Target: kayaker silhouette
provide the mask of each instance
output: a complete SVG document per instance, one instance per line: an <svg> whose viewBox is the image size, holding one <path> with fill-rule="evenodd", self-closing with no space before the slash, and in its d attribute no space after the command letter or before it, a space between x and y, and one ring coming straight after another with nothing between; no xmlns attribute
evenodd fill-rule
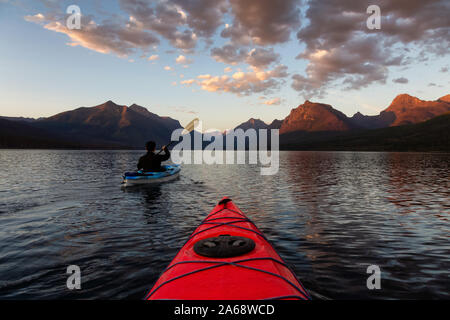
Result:
<svg viewBox="0 0 450 320"><path fill-rule="evenodd" d="M147 154L141 157L137 165L138 170L142 170L145 172L160 172L166 169L161 166L161 162L168 160L170 157L170 152L166 146L161 147L165 154L155 154L156 144L154 141L148 141L145 146L146 146Z"/></svg>

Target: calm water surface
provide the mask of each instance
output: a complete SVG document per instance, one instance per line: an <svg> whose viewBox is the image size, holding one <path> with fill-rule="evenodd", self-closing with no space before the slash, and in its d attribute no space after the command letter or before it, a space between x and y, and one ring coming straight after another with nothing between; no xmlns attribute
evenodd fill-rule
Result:
<svg viewBox="0 0 450 320"><path fill-rule="evenodd" d="M193 230L223 196L230 196L267 236L312 294L334 299L351 298L381 299L450 298L450 154L323 152L280 152L280 172L274 176L261 176L257 165L184 165L180 179L157 187L126 189L121 188L121 173L131 170L141 153L132 151L52 151L0 150L0 299L48 299L65 298L88 299L141 299L147 292ZM72 292L66 288L66 267L73 264L80 266L82 273L82 290ZM381 290L368 290L366 285L368 265L378 265L381 269Z"/></svg>

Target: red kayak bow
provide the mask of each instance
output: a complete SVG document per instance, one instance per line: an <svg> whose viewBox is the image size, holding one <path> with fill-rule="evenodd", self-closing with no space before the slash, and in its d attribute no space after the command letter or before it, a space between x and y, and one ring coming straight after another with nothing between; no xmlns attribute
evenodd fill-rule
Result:
<svg viewBox="0 0 450 320"><path fill-rule="evenodd" d="M224 197L188 239L177 255L162 274L145 298L149 300L167 299L196 300L249 300L272 299L295 299L308 300L310 296L300 282L257 227L236 207L230 199Z"/></svg>

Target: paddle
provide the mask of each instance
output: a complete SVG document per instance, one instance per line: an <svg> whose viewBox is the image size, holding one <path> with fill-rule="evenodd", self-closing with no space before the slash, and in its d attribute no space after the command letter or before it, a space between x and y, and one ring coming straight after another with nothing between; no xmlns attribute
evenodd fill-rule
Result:
<svg viewBox="0 0 450 320"><path fill-rule="evenodd" d="M200 120L197 118L195 118L187 125L186 126L182 132L182 136L183 135L189 134L192 130L193 131L195 127L195 123ZM172 144L177 141L171 141L166 147L170 146ZM160 154L163 150L162 148L157 154Z"/></svg>

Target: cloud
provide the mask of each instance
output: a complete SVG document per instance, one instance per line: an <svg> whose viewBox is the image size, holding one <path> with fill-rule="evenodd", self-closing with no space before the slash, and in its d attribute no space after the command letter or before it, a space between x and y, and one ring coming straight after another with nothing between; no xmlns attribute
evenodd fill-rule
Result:
<svg viewBox="0 0 450 320"><path fill-rule="evenodd" d="M381 0L377 3L382 9L381 30L367 30L366 21L368 17L366 13L367 3L363 1L355 0L340 1L336 0L324 1L316 1L308 0L307 4L306 17L310 22L297 33L297 37L300 43L306 45L306 49L297 58L304 59L308 62L305 74L294 74L292 87L305 96L317 96L325 94L327 89L336 85L343 85L345 89L357 89L368 86L374 83L385 83L388 75L390 67L410 64L421 59L428 59L431 54L442 55L448 54L450 21L446 13L450 8L450 2L443 0L401 0L395 1Z"/></svg>
<svg viewBox="0 0 450 320"><path fill-rule="evenodd" d="M175 59L177 60L175 60L177 64L185 64L183 65L191 64L193 61L190 59L189 59L182 55L180 55Z"/></svg>
<svg viewBox="0 0 450 320"><path fill-rule="evenodd" d="M52 9L58 9L60 4L58 0L40 0L41 3L45 6Z"/></svg>
<svg viewBox="0 0 450 320"><path fill-rule="evenodd" d="M226 24L220 35L224 38L229 38L231 43L237 46L237 45L242 46L248 46L252 44L252 39L250 35L246 31L239 23L236 23L233 25Z"/></svg>
<svg viewBox="0 0 450 320"><path fill-rule="evenodd" d="M315 1L309 0L306 16L311 22L308 26L299 31L297 35L298 39L306 43L311 50L322 48L327 49L343 44L359 34L375 34L382 35L379 40L392 37L397 41L408 43L414 41L427 42L432 39L442 39L444 35L448 33L448 28L450 24L447 14L450 4L445 0L379 0L377 4L382 8L382 22L380 30L371 31L366 28L366 21L368 17L366 13L367 3L363 1L355 0L340 1L336 0L326 1ZM343 14L335 14L340 11Z"/></svg>
<svg viewBox="0 0 450 320"><path fill-rule="evenodd" d="M164 70L168 71L172 71L173 69L173 68L169 66L166 66L165 65Z"/></svg>
<svg viewBox="0 0 450 320"><path fill-rule="evenodd" d="M172 1L160 1L148 2L140 0L120 0L119 3L121 8L131 16L130 20L136 27L156 33L170 42L172 46L181 49L187 50L195 48L197 41L197 36L192 30L188 29L181 31L178 29L186 24L186 14Z"/></svg>
<svg viewBox="0 0 450 320"><path fill-rule="evenodd" d="M295 90L301 92L304 98L308 100L312 98L313 97L319 98L323 98L325 93L323 88L321 84L317 82L314 83L314 82L311 78L305 77L299 74L295 74L293 75L292 76L292 82L291 87Z"/></svg>
<svg viewBox="0 0 450 320"><path fill-rule="evenodd" d="M291 40L295 34L302 50L297 57L307 63L306 69L297 70L291 76L291 86L304 96L324 96L329 88L338 87L349 90L363 88L378 83L386 83L391 69L396 66L407 67L413 63L431 61L434 55L442 57L448 55L450 26L448 15L450 4L449 0L378 0L376 4L382 8L381 30L368 30L366 26L368 15L366 11L368 2L358 0L285 0L281 1L263 0L118 0L121 12L111 13L110 18L95 18L91 16L82 16L82 30L68 30L65 26L65 14L55 14L54 4L61 6L56 0L40 0L50 4L49 11L25 16L24 20L44 26L48 30L68 35L70 46L80 46L98 52L125 57L137 52L146 57L161 43L169 45L168 52L181 54L178 58L191 55L202 43L216 61L230 65L247 64L251 70L231 75L232 70L228 65L223 75L195 81L212 81L204 88L210 90L217 84L218 92L228 92L245 95L279 86L282 78L272 77L261 82L252 82L256 74L269 71L280 63L280 56L277 52L277 46ZM250 85L244 85L239 77L250 78ZM227 86L231 83L240 87L234 89ZM189 59L184 62L176 62L187 67ZM448 72L448 67L443 67L440 72ZM302 18L307 22L302 25Z"/></svg>
<svg viewBox="0 0 450 320"><path fill-rule="evenodd" d="M126 57L137 50L147 51L149 48L159 44L159 40L151 33L139 29L127 24L117 24L107 20L101 24L97 24L90 16L82 16L81 22L82 28L69 30L66 26L64 19L53 16L46 16L41 13L31 16L25 16L25 20L34 23L42 24L45 29L67 35L70 39L69 46L79 46L101 53L113 53L121 57Z"/></svg>
<svg viewBox="0 0 450 320"><path fill-rule="evenodd" d="M196 80L194 79L188 79L190 80L185 80L180 82L181 84L190 86L190 85L194 84Z"/></svg>
<svg viewBox="0 0 450 320"><path fill-rule="evenodd" d="M157 55L152 55L146 60L151 61L155 61L159 59L159 56Z"/></svg>
<svg viewBox="0 0 450 320"><path fill-rule="evenodd" d="M174 38L170 40L172 45L177 48L182 49L189 51L189 49L191 49L195 48L197 42L197 38L196 34L188 30L186 30L182 32L176 32Z"/></svg>
<svg viewBox="0 0 450 320"><path fill-rule="evenodd" d="M275 62L279 61L279 55L274 52L273 48L267 49L263 49L259 48L257 49L252 49L248 54L246 61L248 64L257 67L266 67L270 65Z"/></svg>
<svg viewBox="0 0 450 320"><path fill-rule="evenodd" d="M385 83L388 76L388 66L397 66L402 64L402 56L396 56L392 57L392 53L390 49L379 47L374 39L370 38L358 38L348 41L345 45L327 50L306 51L297 58L309 60L306 70L307 77L299 74L294 75L292 86L295 90L302 92L305 97L310 98L314 96L322 97L325 89L325 85L331 82L336 82L343 85L344 89L357 89L365 87L375 82L381 83Z"/></svg>
<svg viewBox="0 0 450 320"><path fill-rule="evenodd" d="M225 69L224 67L224 72L227 73L231 72L234 70L230 67L226 67Z"/></svg>
<svg viewBox="0 0 450 320"><path fill-rule="evenodd" d="M393 82L396 83L402 84L406 84L410 81L406 78L402 77L394 79L393 78Z"/></svg>
<svg viewBox="0 0 450 320"><path fill-rule="evenodd" d="M127 16L126 20L115 14L108 20L99 21L83 16L82 30L68 30L65 26L65 17L51 18L46 17L41 13L24 17L28 21L44 25L48 30L67 34L71 39L70 46L80 46L103 53L113 53L121 57L127 56L138 50L144 51L144 55L159 44L162 39L167 40L171 46L189 53L195 49L199 40L204 39L208 45L212 43L212 37L223 23L224 17L229 14L233 24L227 25L223 33L229 32L231 42L220 48L212 48L211 55L218 61L232 65L240 63L245 63L258 68L267 67L279 61L279 55L275 53L273 48L257 47L253 49L238 46L244 42L263 46L267 43L278 43L286 41L299 22L298 9L299 0L286 0L279 4L266 0L249 0L245 1L225 0L157 0L153 1L133 0L119 0L119 7ZM177 60L179 64L188 65L191 61L187 58L184 62ZM156 54L150 61L156 60Z"/></svg>
<svg viewBox="0 0 450 320"><path fill-rule="evenodd" d="M235 65L241 62L246 58L247 54L243 48L239 49L238 47L231 44L227 44L220 48L214 48L210 51L212 56L216 61L228 64Z"/></svg>
<svg viewBox="0 0 450 320"><path fill-rule="evenodd" d="M268 100L262 102L263 104L271 106L272 105L280 105L281 103L281 98L277 97L278 98L275 98Z"/></svg>
<svg viewBox="0 0 450 320"><path fill-rule="evenodd" d="M195 83L203 90L211 92L223 92L232 93L241 96L247 96L256 93L270 93L279 88L283 81L288 75L286 66L282 65L279 65L271 70L263 70L253 67L248 72L238 71L231 76L225 75L220 76L204 75L199 76L197 81L186 83L189 85Z"/></svg>
<svg viewBox="0 0 450 320"><path fill-rule="evenodd" d="M175 0L174 2L186 12L186 16L185 20L187 25L197 34L202 37L211 37L222 23L223 14L227 11L227 0Z"/></svg>
<svg viewBox="0 0 450 320"><path fill-rule="evenodd" d="M157 0L153 1L133 0L119 0L119 7L129 18L126 24L145 33L150 33L160 41L158 36L166 40L175 48L184 50L188 52L195 48L200 37L207 38L211 38L214 34L216 30L222 23L222 19L227 10L228 4L228 0ZM114 20L109 21L109 25L115 25L116 28L122 28L125 24L119 16L114 14ZM28 21L38 23L42 20L39 15L25 17ZM43 1L57 3L57 1L49 0L40 0ZM56 20L62 23L62 20Z"/></svg>
<svg viewBox="0 0 450 320"><path fill-rule="evenodd" d="M384 19L381 31L386 35L394 37L395 39L404 43L409 43L415 41L425 44L437 45L437 40L442 39L447 45L447 51L449 41L448 34L450 23L448 17L448 13L450 9L450 3L445 0L399 0L395 1L385 0L381 0L380 5L383 9L383 15Z"/></svg>
<svg viewBox="0 0 450 320"><path fill-rule="evenodd" d="M44 15L40 13L39 13L35 15L28 15L24 17L25 20L29 22L40 23L42 23L46 21L46 19Z"/></svg>
<svg viewBox="0 0 450 320"><path fill-rule="evenodd" d="M216 61L232 65L236 65L240 63L246 63L252 66L260 68L263 67L267 67L273 63L278 62L280 57L279 54L275 53L273 48L266 49L262 48L255 48L249 51L244 48L240 48L237 46L231 44L227 44L220 48L213 48L211 51L212 56Z"/></svg>
<svg viewBox="0 0 450 320"><path fill-rule="evenodd" d="M262 45L274 44L287 42L292 32L300 26L300 11L299 7L301 0L285 0L281 1L265 0L230 0L231 10L234 16L233 24L222 32L223 37L231 38L234 43L247 44L250 38L255 44Z"/></svg>

